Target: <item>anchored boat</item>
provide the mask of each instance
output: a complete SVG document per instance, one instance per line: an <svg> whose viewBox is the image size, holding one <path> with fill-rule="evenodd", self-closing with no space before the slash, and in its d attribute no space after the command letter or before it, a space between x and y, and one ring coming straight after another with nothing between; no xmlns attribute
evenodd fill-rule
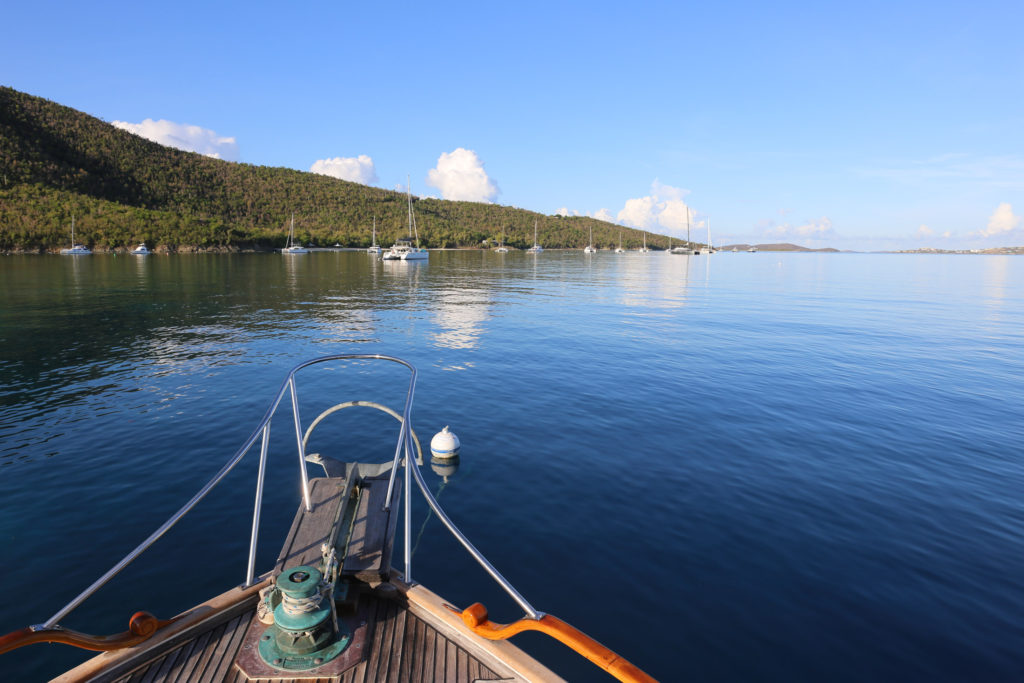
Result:
<svg viewBox="0 0 1024 683"><path fill-rule="evenodd" d="M379 355L333 355L306 361L290 371L260 423L239 450L193 498L128 555L47 621L0 637L0 653L38 642L60 643L104 652L62 675L58 680L242 682L297 681L536 681L561 680L550 670L506 639L525 630L540 631L560 641L622 681L653 681L650 676L570 625L535 609L481 554L448 517L430 491L421 474L422 452L410 419L417 373L414 367L401 359ZM259 443L259 465L247 569L244 582L165 621L145 612L134 613L125 632L109 636L88 635L64 628L58 623L158 540L219 483ZM525 613L521 620L507 625L492 622L479 602L460 610L412 579L412 496L415 488L445 527ZM352 362L392 362L408 369L410 377L402 413L371 401L348 400L324 410L303 431L297 394L297 373L313 365ZM275 565L257 574L256 557L272 418L283 402L291 406L301 477L301 501ZM394 455L382 463L344 462L306 451L312 433L330 416L353 407L381 410L399 421ZM431 442L431 451L443 466L458 456L459 440L446 429ZM400 520L404 527L401 571L392 568L393 539ZM309 463L323 468L324 477L309 478Z"/></svg>
<svg viewBox="0 0 1024 683"><path fill-rule="evenodd" d="M92 252L87 246L75 243L74 230L75 217L72 215L71 226L71 247L59 250L62 255L90 255Z"/></svg>
<svg viewBox="0 0 1024 683"><path fill-rule="evenodd" d="M408 224L410 233L415 236L415 246L413 246L412 237L397 239L393 246L382 254L382 260L428 260L429 252L419 246L418 232L411 200L411 183L407 188L408 214Z"/></svg>
<svg viewBox="0 0 1024 683"><path fill-rule="evenodd" d="M289 233L286 246L281 249L281 253L289 255L298 254L304 254L309 253L309 250L294 242L294 213L292 213Z"/></svg>

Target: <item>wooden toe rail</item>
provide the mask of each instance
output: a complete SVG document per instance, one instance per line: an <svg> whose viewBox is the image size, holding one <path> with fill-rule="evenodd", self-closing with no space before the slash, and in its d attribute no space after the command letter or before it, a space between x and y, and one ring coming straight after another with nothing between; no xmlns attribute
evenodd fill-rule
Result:
<svg viewBox="0 0 1024 683"><path fill-rule="evenodd" d="M35 630L27 627L0 637L0 654L27 645L40 642L49 642L66 644L93 651L107 651L134 646L150 638L157 630L174 622L176 620L159 620L150 613L139 611L130 618L128 631L108 636L95 636L74 631L58 626L52 628Z"/></svg>
<svg viewBox="0 0 1024 683"><path fill-rule="evenodd" d="M460 615L464 623L476 634L490 640L503 640L527 630L539 631L556 639L583 656L619 680L629 683L656 683L654 679L634 665L589 636L556 617L545 615L538 619L524 618L510 624L500 624L489 621L486 608L480 603L475 603L461 612L448 605L450 610Z"/></svg>

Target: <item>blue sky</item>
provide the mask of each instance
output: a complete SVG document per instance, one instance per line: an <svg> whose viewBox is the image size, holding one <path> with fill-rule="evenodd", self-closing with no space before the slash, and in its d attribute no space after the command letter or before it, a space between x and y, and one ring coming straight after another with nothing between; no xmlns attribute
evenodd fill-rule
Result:
<svg viewBox="0 0 1024 683"><path fill-rule="evenodd" d="M527 2L510 3L301 3L299 7L257 3L12 3L4 10L5 40L0 42L0 83L70 106L150 136L248 163L322 171L387 188L403 187L408 173L415 194L488 201L539 211L589 214L664 233L684 234L687 206L697 227L710 218L715 243L783 241L848 249L987 247L1024 244L1024 2L697 3Z"/></svg>

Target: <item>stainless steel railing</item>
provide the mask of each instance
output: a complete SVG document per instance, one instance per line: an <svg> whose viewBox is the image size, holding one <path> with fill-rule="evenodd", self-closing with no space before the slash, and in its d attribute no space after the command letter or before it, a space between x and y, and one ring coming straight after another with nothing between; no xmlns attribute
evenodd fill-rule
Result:
<svg viewBox="0 0 1024 683"><path fill-rule="evenodd" d="M393 459L386 500L390 506L396 476L404 455L404 581L412 582L412 552L411 548L412 526L412 478L414 478L428 505L447 528L485 570L531 618L538 619L543 616L499 573L448 517L429 490L412 454L411 411L417 375L415 367L402 359L378 354L338 354L311 359L292 368L257 427L229 461L181 508L148 537L114 566L44 623L31 628L36 629L51 628L109 581L157 541L200 502L244 457L259 439L261 444L250 545L244 588L255 583L255 561L269 443L271 421L286 393L290 395L297 446L304 505L307 512L311 507L305 452L295 376L298 371L311 365L338 360L382 360L397 363L409 369L411 374L401 418L401 425Z"/></svg>

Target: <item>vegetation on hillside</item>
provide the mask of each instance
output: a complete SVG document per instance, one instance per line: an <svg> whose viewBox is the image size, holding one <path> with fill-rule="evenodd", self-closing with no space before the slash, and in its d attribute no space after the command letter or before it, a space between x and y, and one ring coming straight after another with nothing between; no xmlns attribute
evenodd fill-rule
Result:
<svg viewBox="0 0 1024 683"><path fill-rule="evenodd" d="M52 251L68 244L71 216L76 216L76 240L98 249L123 249L143 241L152 247L269 249L284 246L289 218L294 211L297 241L321 245L368 246L374 215L378 225L378 242L386 244L406 232L406 197L400 193L295 170L229 162L162 146L73 109L5 87L0 87L0 250ZM414 199L420 239L426 247L476 247L485 239L497 240L504 229L506 245L525 249L533 243L534 220L538 222L540 243L546 247L583 248L591 227L597 247L617 247L621 230L624 248L641 246L643 232L586 217L549 216L507 206L431 199ZM651 248L666 248L668 237L649 234L646 241Z"/></svg>

